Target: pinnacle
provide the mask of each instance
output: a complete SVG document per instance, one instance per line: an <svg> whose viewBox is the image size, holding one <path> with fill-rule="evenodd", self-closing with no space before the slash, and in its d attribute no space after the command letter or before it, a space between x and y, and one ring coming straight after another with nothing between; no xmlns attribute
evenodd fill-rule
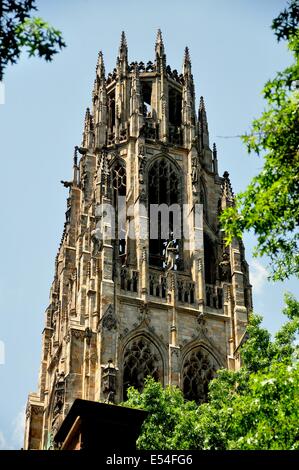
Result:
<svg viewBox="0 0 299 470"><path fill-rule="evenodd" d="M226 170L223 174L224 182L222 188L223 195L229 200L233 200L234 198L234 194L232 188L231 182L230 181L229 174Z"/></svg>
<svg viewBox="0 0 299 470"><path fill-rule="evenodd" d="M161 29L158 29L157 34L156 41L156 45L162 45L163 47L163 41Z"/></svg>
<svg viewBox="0 0 299 470"><path fill-rule="evenodd" d="M138 62L134 62L133 68L133 72L136 77L139 77L139 71Z"/></svg>
<svg viewBox="0 0 299 470"><path fill-rule="evenodd" d="M205 111L205 105L203 96L201 96L200 99L199 109L200 111L203 110Z"/></svg>
<svg viewBox="0 0 299 470"><path fill-rule="evenodd" d="M191 65L191 62L189 49L186 45L184 55L184 61L185 65L186 63L190 63Z"/></svg>
<svg viewBox="0 0 299 470"><path fill-rule="evenodd" d="M124 31L122 31L121 36L120 48L127 48L127 43L126 36Z"/></svg>
<svg viewBox="0 0 299 470"><path fill-rule="evenodd" d="M105 68L104 64L103 55L102 51L99 51L97 65L97 73L100 78L104 78L105 76Z"/></svg>

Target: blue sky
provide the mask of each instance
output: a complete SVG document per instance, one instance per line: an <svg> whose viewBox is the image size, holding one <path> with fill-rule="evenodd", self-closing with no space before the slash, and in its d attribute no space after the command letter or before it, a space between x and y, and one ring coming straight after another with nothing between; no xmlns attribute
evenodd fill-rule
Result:
<svg viewBox="0 0 299 470"><path fill-rule="evenodd" d="M149 1L133 0L106 2L99 0L37 0L38 14L61 30L68 46L49 64L37 59L27 59L24 55L18 65L7 69L5 77L6 101L0 108L1 203L0 324L0 345L5 345L5 363L0 366L0 448L17 448L21 446L23 412L28 392L37 390L44 313L54 270L54 260L62 232L67 192L60 183L60 179L68 179L71 174L73 147L80 144L85 108L90 105L92 88L98 51L102 48L107 72L115 66L121 31L126 30L130 60L153 60L156 31L162 29L168 62L172 68L181 69L185 45L190 48L197 100L203 95L206 103L211 141L217 143L220 173L229 170L235 192L242 190L262 165L261 158L247 155L243 145L236 136L248 130L251 120L259 115L264 105L261 94L264 82L291 62L285 44L277 44L270 27L271 21L285 6L285 0L154 0ZM254 309L264 315L264 324L274 333L282 322L280 313L285 289L298 294L298 285L296 280L275 284L267 282L266 260L257 260L251 263L254 239L250 234L245 239L247 259L251 264L251 280L254 287Z"/></svg>

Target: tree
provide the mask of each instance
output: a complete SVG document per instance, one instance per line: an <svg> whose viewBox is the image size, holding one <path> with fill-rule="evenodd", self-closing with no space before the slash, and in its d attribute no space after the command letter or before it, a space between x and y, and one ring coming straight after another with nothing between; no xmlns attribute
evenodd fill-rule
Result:
<svg viewBox="0 0 299 470"><path fill-rule="evenodd" d="M260 173L254 177L244 192L237 195L235 205L224 210L220 218L226 235L226 239L229 244L234 237L241 237L242 233L252 229L257 236L257 243L255 255L269 255L273 280L283 280L293 274L299 276L299 31L298 27L299 19L299 7L298 0L290 0L288 7L278 17L273 20L272 26L278 41L286 40L289 48L294 57L294 62L288 67L266 83L262 93L268 105L260 118L253 121L250 133L242 137L249 152L254 152L264 157L263 167Z"/></svg>
<svg viewBox="0 0 299 470"><path fill-rule="evenodd" d="M37 17L31 17L31 12L37 10L34 0L22 0L18 1L10 0L1 0L0 35L0 80L3 80L4 70L8 64L16 64L20 56L23 48L26 47L29 57L34 56L44 57L46 61L51 61L54 55L61 49L66 46L62 38L61 32L51 26L41 18Z"/></svg>
<svg viewBox="0 0 299 470"><path fill-rule="evenodd" d="M131 387L128 391L128 400L122 405L149 410L149 416L144 423L137 444L140 449L155 450L188 450L192 449L209 450L258 449L262 450L279 449L299 449L299 377L298 346L295 340L299 330L299 303L291 294L286 294L285 299L286 304L283 313L289 318L272 340L269 332L261 327L261 316L252 315L247 330L249 338L241 348L242 366L239 371L220 370L214 380L210 382L208 402L200 405L185 401L179 388L167 386L164 390L160 383L156 383L151 377L147 379L142 394Z"/></svg>

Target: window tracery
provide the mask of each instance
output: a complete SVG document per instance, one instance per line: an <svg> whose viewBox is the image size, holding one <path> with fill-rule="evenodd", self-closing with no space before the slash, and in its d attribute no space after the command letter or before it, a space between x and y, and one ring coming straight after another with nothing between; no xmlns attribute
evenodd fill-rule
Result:
<svg viewBox="0 0 299 470"><path fill-rule="evenodd" d="M182 376L183 386L183 392L186 399L190 400L194 400L198 403L206 402L208 394L208 383L216 376L217 365L215 359L206 351L201 347L194 350L190 351L184 361Z"/></svg>
<svg viewBox="0 0 299 470"><path fill-rule="evenodd" d="M140 391L142 391L144 386L144 380L147 376L151 376L157 381L161 380L163 376L163 365L161 356L156 346L149 340L143 337L139 337L132 340L127 346L125 351L123 365L124 363L123 378L123 391L124 399L127 399L127 389L131 386L133 386Z"/></svg>

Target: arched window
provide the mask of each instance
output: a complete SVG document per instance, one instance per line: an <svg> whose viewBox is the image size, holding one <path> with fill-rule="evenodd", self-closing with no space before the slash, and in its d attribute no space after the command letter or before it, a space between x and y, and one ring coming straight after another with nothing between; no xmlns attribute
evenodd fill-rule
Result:
<svg viewBox="0 0 299 470"><path fill-rule="evenodd" d="M125 209L125 199L122 199L122 203L124 207L121 207L119 198L122 197L124 198L126 195L126 171L124 166L117 162L112 169L112 177L113 201L113 205L115 209L115 228L116 232L119 236L118 245L118 253L120 257L125 257L126 251L126 226L125 228L126 219L125 212L124 214L121 226L119 226L119 222L118 211Z"/></svg>
<svg viewBox="0 0 299 470"><path fill-rule="evenodd" d="M125 350L123 363L124 367L123 372L123 398L127 399L127 391L128 387L133 386L140 391L142 391L144 386L144 379L148 376L152 376L156 381L163 380L163 367L161 355L156 346L149 340L143 337L139 337L130 341Z"/></svg>
<svg viewBox="0 0 299 470"><path fill-rule="evenodd" d="M178 239L179 243L178 251L180 253L182 236L182 208L181 187L179 175L177 170L173 163L165 157L161 157L153 163L148 172L148 193L149 211L150 229L149 252L149 259L150 265L156 266L162 268L165 263L166 247L169 240ZM163 213L152 208L159 205L173 206L173 210L169 210L169 220L162 220ZM177 265L179 262L180 254L177 258ZM150 230L155 226L156 230Z"/></svg>
<svg viewBox="0 0 299 470"><path fill-rule="evenodd" d="M195 400L197 403L201 403L207 400L208 392L208 385L211 379L215 377L217 368L217 364L214 358L203 348L200 347L193 350L188 353L184 361L182 376L183 388L183 392L186 399L191 400Z"/></svg>

